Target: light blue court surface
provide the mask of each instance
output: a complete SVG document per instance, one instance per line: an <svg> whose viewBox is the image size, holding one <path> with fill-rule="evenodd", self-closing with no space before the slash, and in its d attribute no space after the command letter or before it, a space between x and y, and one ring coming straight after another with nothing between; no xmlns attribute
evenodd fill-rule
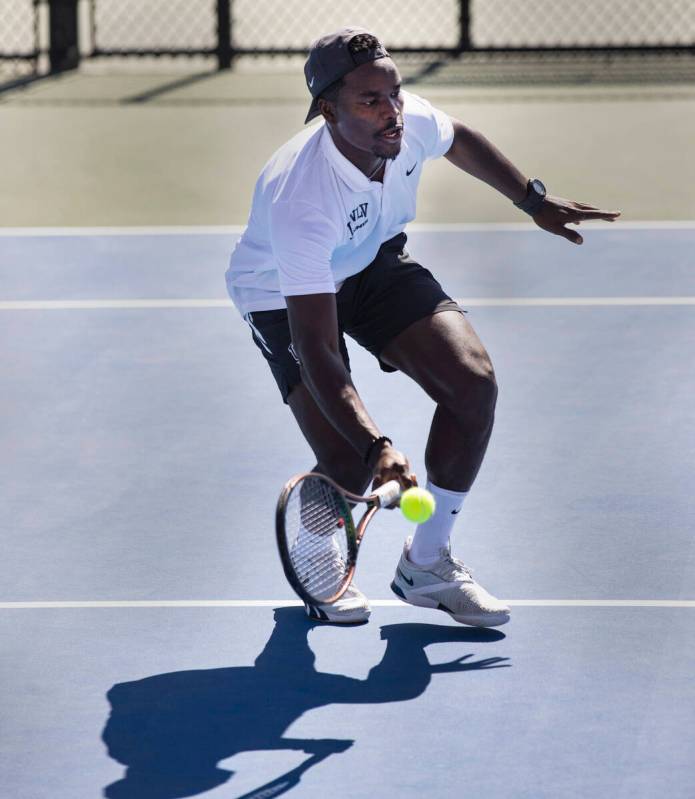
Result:
<svg viewBox="0 0 695 799"><path fill-rule="evenodd" d="M457 626L448 616L399 604L388 588L408 526L397 513L382 513L368 533L358 564L357 583L375 602L370 624L352 628L312 625L295 605L274 550L273 510L282 482L314 463L247 329L226 299L223 276L234 232L0 236L1 413L3 556L0 560L0 708L1 794L12 799L173 799L177 797L404 797L693 799L695 784L691 738L695 711L695 505L691 492L695 450L695 226L636 229L618 226L586 230L583 248L534 230L415 230L409 248L462 304L494 360L500 389L496 427L486 461L460 520L454 548L488 589L513 603L511 623L495 631ZM354 345L350 349L355 381L373 416L424 477L423 452L433 403L404 376L382 374L371 356Z"/></svg>

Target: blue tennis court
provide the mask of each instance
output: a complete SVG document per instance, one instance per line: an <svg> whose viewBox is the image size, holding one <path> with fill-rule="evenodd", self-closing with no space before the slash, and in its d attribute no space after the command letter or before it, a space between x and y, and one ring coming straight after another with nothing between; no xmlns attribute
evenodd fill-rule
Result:
<svg viewBox="0 0 695 799"><path fill-rule="evenodd" d="M492 356L500 388L496 425L486 460L454 533L455 549L487 587L512 605L512 622L495 631L458 626L447 615L401 604L388 588L409 526L398 513L379 514L361 551L356 580L374 605L369 624L345 629L307 620L284 578L274 545L274 505L282 483L314 462L242 320L225 297L224 270L238 231L230 229L6 230L0 238L0 323L5 355L1 371L4 554L0 566L3 794L14 799L229 797L432 797L686 799L695 795L691 732L695 711L695 507L690 483L694 458L695 225L587 225L581 248L526 226L414 226L408 247L459 301ZM350 347L355 382L369 409L424 476L423 453L433 402L403 374L383 375L369 353Z"/></svg>

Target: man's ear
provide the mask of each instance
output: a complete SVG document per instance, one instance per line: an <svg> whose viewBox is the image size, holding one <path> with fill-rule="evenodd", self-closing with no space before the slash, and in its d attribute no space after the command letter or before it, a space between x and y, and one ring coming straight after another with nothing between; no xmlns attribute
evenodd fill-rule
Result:
<svg viewBox="0 0 695 799"><path fill-rule="evenodd" d="M335 104L322 98L318 102L318 108L321 114L328 123L335 123L336 121Z"/></svg>

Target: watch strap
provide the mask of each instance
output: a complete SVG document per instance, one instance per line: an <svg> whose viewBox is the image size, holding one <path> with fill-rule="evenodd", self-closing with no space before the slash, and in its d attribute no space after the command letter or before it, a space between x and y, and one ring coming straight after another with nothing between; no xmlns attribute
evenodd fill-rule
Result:
<svg viewBox="0 0 695 799"><path fill-rule="evenodd" d="M527 193L524 199L514 205L521 210L533 216L541 207L545 198L545 191L542 193L537 190L534 183L534 179L530 179L527 184Z"/></svg>

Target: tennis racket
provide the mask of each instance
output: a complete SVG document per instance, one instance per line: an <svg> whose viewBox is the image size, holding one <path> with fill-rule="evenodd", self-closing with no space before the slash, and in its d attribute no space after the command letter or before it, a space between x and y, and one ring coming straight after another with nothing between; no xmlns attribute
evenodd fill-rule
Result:
<svg viewBox="0 0 695 799"><path fill-rule="evenodd" d="M276 513L276 532L278 549L287 580L300 598L310 604L329 604L338 600L347 589L354 575L358 550L367 526L379 508L388 506L397 501L403 490L396 480L385 483L368 496L360 496L347 491L326 476L313 472L294 476L284 486L278 501ZM364 503L367 507L356 527L354 522L351 506Z"/></svg>

